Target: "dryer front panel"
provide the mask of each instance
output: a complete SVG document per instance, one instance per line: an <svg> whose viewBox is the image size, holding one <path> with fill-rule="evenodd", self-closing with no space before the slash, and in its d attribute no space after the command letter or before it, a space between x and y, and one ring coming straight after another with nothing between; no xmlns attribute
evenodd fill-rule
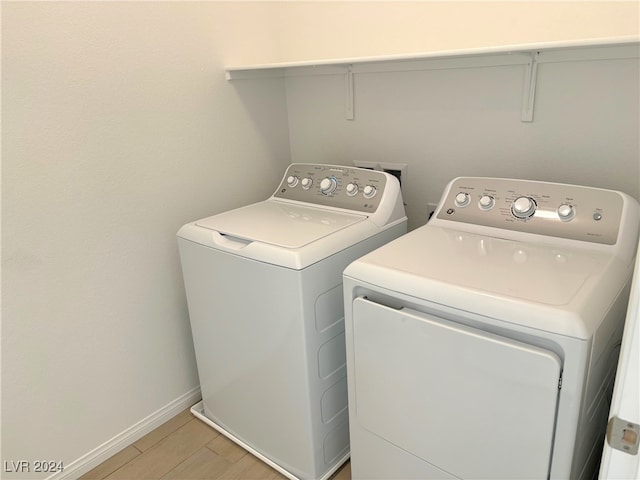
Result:
<svg viewBox="0 0 640 480"><path fill-rule="evenodd" d="M561 366L559 358L552 352L406 308L398 310L372 302L364 298L356 298L353 307L353 332L355 399L357 422L374 434L451 475L463 479L517 479L548 478L550 466Z"/></svg>

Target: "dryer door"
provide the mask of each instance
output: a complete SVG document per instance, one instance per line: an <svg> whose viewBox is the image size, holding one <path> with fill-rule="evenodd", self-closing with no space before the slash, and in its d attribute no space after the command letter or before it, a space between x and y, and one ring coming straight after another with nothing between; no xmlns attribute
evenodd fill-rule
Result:
<svg viewBox="0 0 640 480"><path fill-rule="evenodd" d="M416 456L461 479L537 479L548 478L550 466L561 363L554 353L532 346L409 309L396 310L358 297L353 304L353 335L356 411L351 413L364 428Z"/></svg>

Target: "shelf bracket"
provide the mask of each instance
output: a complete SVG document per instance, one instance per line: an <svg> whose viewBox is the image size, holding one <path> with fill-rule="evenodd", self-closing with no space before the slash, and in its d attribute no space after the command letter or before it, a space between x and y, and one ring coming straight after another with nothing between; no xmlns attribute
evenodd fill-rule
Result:
<svg viewBox="0 0 640 480"><path fill-rule="evenodd" d="M345 79L345 120L354 120L355 116L354 82L353 64L348 64Z"/></svg>
<svg viewBox="0 0 640 480"><path fill-rule="evenodd" d="M535 97L537 80L537 70L540 52L531 52L529 55L530 57L526 67L525 78L525 82L523 92L523 96L521 118L521 122L533 122Z"/></svg>

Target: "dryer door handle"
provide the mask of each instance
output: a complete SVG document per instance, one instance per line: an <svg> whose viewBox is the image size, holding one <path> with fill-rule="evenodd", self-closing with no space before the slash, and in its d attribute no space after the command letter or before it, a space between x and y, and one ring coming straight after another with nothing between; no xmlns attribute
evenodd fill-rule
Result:
<svg viewBox="0 0 640 480"><path fill-rule="evenodd" d="M403 310L406 308L400 300L385 296L382 297L377 295L374 296L370 295L362 295L355 298L360 299L363 301L375 304L398 311Z"/></svg>

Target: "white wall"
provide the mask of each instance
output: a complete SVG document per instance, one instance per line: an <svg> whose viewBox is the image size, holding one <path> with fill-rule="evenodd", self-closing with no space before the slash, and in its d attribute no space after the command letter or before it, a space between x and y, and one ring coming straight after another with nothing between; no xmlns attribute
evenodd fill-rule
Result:
<svg viewBox="0 0 640 480"><path fill-rule="evenodd" d="M179 227L188 221L260 199L270 194L290 159L282 79L231 85L225 81L223 67L230 59L252 62L276 54L269 19L273 7L267 4L187 2L2 2L2 461L63 460L71 477L75 461L149 416L169 407L184 408L197 400L198 384L175 235ZM45 474L3 474L2 478L38 478Z"/></svg>
<svg viewBox="0 0 640 480"><path fill-rule="evenodd" d="M519 1L350 1L290 2L281 7L277 19L278 54L280 61L286 62L416 53L558 41L566 42L619 36L638 35L640 31L640 1Z"/></svg>

